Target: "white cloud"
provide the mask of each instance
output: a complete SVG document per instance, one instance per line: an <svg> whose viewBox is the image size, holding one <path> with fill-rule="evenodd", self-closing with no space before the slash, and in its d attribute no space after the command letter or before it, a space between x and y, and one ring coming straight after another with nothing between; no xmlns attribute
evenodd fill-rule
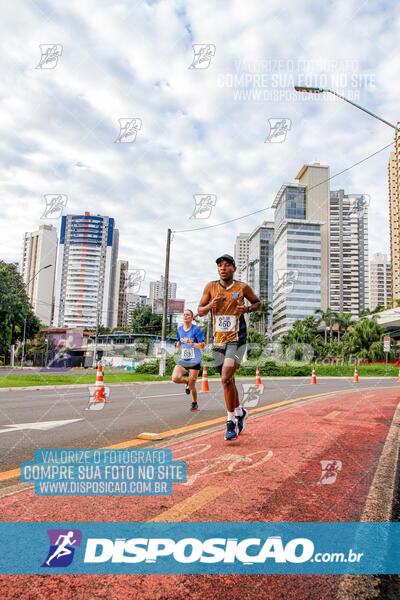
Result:
<svg viewBox="0 0 400 600"><path fill-rule="evenodd" d="M120 231L120 258L129 260L130 266L146 269L147 281L163 273L166 229L187 229L218 223L270 205L282 183L292 181L303 163L316 161L330 166L333 175L393 140L393 131L337 98L321 97L317 102L294 94L291 83L299 74L289 69L300 59L308 61L309 75L325 75L330 85L339 74L349 84L343 92L360 94L354 100L392 121L397 121L399 89L397 46L399 7L375 2L375 10L354 0L318 4L305 0L289 6L277 1L268 3L232 1L217 3L191 0L187 2L130 3L78 2L55 6L42 2L24 2L3 11L0 33L8 51L3 60L0 88L0 154L3 160L2 189L2 259L19 260L23 232L38 228L44 205L43 193L67 193L69 213L85 211L113 216ZM215 257L222 252L233 252L234 238L240 231L250 231L273 212L269 211L229 225L173 237L170 278L178 283L178 296L197 302L205 282L216 276ZM332 189L344 188L347 193L362 192L370 194L370 252L389 250L387 183L388 150L332 180ZM253 88L267 94L258 101L234 98L235 91L251 91L251 84L246 88L228 87L229 78L241 74L237 61L260 62L278 58L282 88L274 87L272 63L267 64L265 87ZM215 193L218 202L208 222L188 220L194 207L193 194ZM265 144L269 118L288 117L293 122L284 144ZM217 51L207 70L188 69L193 57L192 43L214 43ZM35 69L40 57L39 44L62 43L63 51L55 70ZM119 131L118 118L139 117L143 123L133 144L114 144ZM360 87L360 74L374 75L376 85ZM288 92L281 100L271 100L270 92ZM332 61L343 61L335 70Z"/></svg>

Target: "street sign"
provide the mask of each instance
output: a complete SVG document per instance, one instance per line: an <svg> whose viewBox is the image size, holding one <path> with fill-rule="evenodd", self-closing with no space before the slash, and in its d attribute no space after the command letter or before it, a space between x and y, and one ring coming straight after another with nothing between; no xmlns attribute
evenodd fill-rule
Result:
<svg viewBox="0 0 400 600"><path fill-rule="evenodd" d="M389 337L385 337L383 343L383 349L385 353L389 353L390 351L390 342L391 338Z"/></svg>

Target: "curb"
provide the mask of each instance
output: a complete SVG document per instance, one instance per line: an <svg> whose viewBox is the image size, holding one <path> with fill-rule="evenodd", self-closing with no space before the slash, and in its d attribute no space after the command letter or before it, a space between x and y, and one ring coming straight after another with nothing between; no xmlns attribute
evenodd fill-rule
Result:
<svg viewBox="0 0 400 600"><path fill-rule="evenodd" d="M83 389L88 386L94 385L94 381L93 383L88 383L65 385L49 385L35 386L13 387L0 387L0 392L25 391L55 390L60 389ZM174 383L170 380L162 380L160 381L124 382L115 382L107 383L107 387L121 387L133 385L144 385L169 384ZM300 381L304 380L309 381L309 377L301 376L276 377L261 377L262 382L286 380L295 381ZM397 381L397 377L373 376L365 376L361 379L368 381L372 380ZM352 376L345 377L339 376L321 376L316 379L318 380L344 380L354 381ZM254 376L240 376L235 378L238 381L242 380L247 381L250 379L254 379ZM219 377L210 376L210 381L222 381Z"/></svg>
<svg viewBox="0 0 400 600"><path fill-rule="evenodd" d="M400 440L400 402L397 407L383 448L373 480L371 484L367 500L359 522L387 522L391 521L397 488L398 478ZM371 600L380 598L380 588L383 575L369 575L344 575L339 586L337 600L357 600L366 599Z"/></svg>

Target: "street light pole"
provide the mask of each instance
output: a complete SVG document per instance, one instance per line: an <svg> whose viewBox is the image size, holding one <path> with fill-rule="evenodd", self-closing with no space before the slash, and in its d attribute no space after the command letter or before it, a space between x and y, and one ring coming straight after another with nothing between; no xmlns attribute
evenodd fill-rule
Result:
<svg viewBox="0 0 400 600"><path fill-rule="evenodd" d="M166 333L168 314L168 296L169 274L170 251L171 237L172 230L169 227L167 234L166 254L165 263L163 303L162 331L160 347L161 352L159 368L159 373L161 376L165 375L166 357Z"/></svg>
<svg viewBox="0 0 400 600"><path fill-rule="evenodd" d="M338 97L373 117L391 127L396 130L400 132L400 128L380 117L368 110L354 102L350 100L339 94L333 90L315 87L295 86L295 90L299 92L314 93L330 93Z"/></svg>

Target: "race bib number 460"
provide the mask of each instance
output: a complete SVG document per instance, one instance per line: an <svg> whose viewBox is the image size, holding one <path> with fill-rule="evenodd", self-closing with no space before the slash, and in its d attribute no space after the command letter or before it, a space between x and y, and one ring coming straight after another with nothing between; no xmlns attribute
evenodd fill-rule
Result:
<svg viewBox="0 0 400 600"><path fill-rule="evenodd" d="M235 331L236 323L236 316L222 315L217 315L216 318L216 332L231 332Z"/></svg>
<svg viewBox="0 0 400 600"><path fill-rule="evenodd" d="M194 348L183 348L181 352L181 356L180 356L182 360L187 360L196 358L195 357L195 355Z"/></svg>

